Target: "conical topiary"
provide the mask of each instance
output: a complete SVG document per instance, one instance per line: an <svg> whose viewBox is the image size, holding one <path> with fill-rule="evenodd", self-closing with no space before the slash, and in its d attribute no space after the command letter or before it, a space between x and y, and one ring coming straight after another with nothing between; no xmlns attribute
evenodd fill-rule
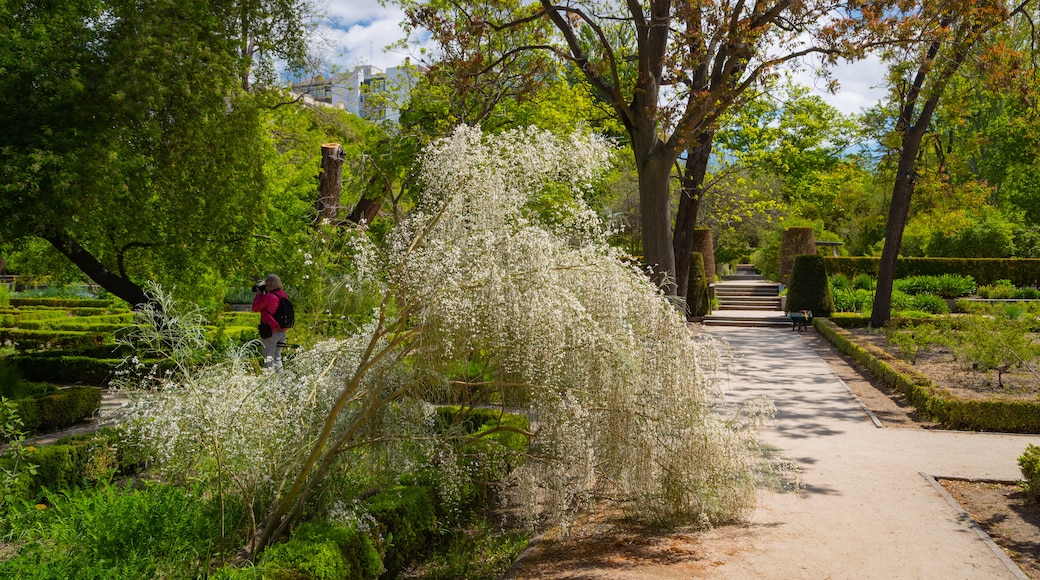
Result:
<svg viewBox="0 0 1040 580"><path fill-rule="evenodd" d="M830 290L823 256L815 254L795 256L792 268L790 284L788 291L786 309L790 312L805 310L811 311L814 316L830 316L834 309L833 299Z"/></svg>
<svg viewBox="0 0 1040 580"><path fill-rule="evenodd" d="M692 252L691 256L687 297L689 316L694 317L701 317L708 313L709 308L708 287L709 283L706 278L704 261L703 256L700 252Z"/></svg>

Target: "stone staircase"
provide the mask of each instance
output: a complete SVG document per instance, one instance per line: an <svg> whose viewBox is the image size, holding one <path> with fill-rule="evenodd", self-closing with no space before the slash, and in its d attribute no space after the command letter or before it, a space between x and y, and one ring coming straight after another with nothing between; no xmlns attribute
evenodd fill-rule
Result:
<svg viewBox="0 0 1040 580"><path fill-rule="evenodd" d="M752 265L738 265L734 274L711 286L712 295L717 298L718 307L703 319L704 325L745 326L770 326L783 327L791 325L791 321L783 311L780 295L781 285L776 282L766 281Z"/></svg>

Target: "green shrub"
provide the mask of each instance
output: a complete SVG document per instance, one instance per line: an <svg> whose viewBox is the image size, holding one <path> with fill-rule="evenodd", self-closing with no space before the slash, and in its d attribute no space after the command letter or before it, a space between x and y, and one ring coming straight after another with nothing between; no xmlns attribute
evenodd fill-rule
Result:
<svg viewBox="0 0 1040 580"><path fill-rule="evenodd" d="M894 288L911 295L929 294L945 298L954 298L971 295L975 292L976 286L974 280L971 276L964 276L949 274L945 274L937 276L913 276L894 280Z"/></svg>
<svg viewBox="0 0 1040 580"><path fill-rule="evenodd" d="M1025 479L1025 487L1028 494L1034 502L1040 502L1040 446L1029 444L1026 449L1023 455L1018 458L1018 462Z"/></svg>
<svg viewBox="0 0 1040 580"><path fill-rule="evenodd" d="M850 290L853 288L851 280L845 274L837 273L829 277L832 292L839 290Z"/></svg>
<svg viewBox="0 0 1040 580"><path fill-rule="evenodd" d="M370 498L365 504L368 513L372 515L378 523L381 535L385 540L384 565L388 573L392 575L404 570L411 560L425 553L431 548L437 526L433 493L426 487L396 486L387 489Z"/></svg>
<svg viewBox="0 0 1040 580"><path fill-rule="evenodd" d="M703 316L709 312L709 308L708 287L711 281L706 280L704 258L700 252L692 252L691 257L687 296L687 302L690 315L696 317Z"/></svg>
<svg viewBox="0 0 1040 580"><path fill-rule="evenodd" d="M831 294L827 275L822 256L806 254L795 256L791 273L791 283L788 290L787 311L809 310L816 316L829 316L834 310L834 302Z"/></svg>
<svg viewBox="0 0 1040 580"><path fill-rule="evenodd" d="M949 312L949 308L944 298L930 294L919 294L912 296L910 303L910 309L912 310L924 312L932 314L945 314Z"/></svg>
<svg viewBox="0 0 1040 580"><path fill-rule="evenodd" d="M853 286L858 289L873 291L876 289L876 280L868 274L858 274L853 280Z"/></svg>
<svg viewBox="0 0 1040 580"><path fill-rule="evenodd" d="M19 536L21 547L16 555L0 563L0 577L49 579L80 578L187 578L205 576L210 556L220 541L221 519L217 506L192 491L167 485L149 484L139 489L121 489L108 485L46 496L46 509L36 511L19 523L15 533ZM237 521L242 510L226 505L228 521Z"/></svg>
<svg viewBox="0 0 1040 580"><path fill-rule="evenodd" d="M937 386L906 363L869 343L858 343L852 335L825 318L815 318L813 322L818 331L842 351L862 365L875 376L907 397L908 402L915 407L922 416L938 421L949 429L955 429L1017 433L1040 433L1040 402L1032 401L993 399L962 399Z"/></svg>
<svg viewBox="0 0 1040 580"><path fill-rule="evenodd" d="M872 305L874 296L873 292L867 290L855 288L847 289L832 289L832 298L834 302L834 312L861 312L869 309Z"/></svg>
<svg viewBox="0 0 1040 580"><path fill-rule="evenodd" d="M62 429L76 424L93 415L100 405L101 393L99 387L75 386L14 401L27 432L42 433Z"/></svg>
<svg viewBox="0 0 1040 580"><path fill-rule="evenodd" d="M72 298L35 298L13 297L10 300L10 305L15 307L40 306L54 308L81 308L86 307L110 309L114 306L116 301L113 299L94 299Z"/></svg>
<svg viewBox="0 0 1040 580"><path fill-rule="evenodd" d="M896 278L904 278L909 276L954 274L973 277L977 284L994 284L997 280L1006 279L1020 287L1040 285L1040 258L938 258L900 257L896 264ZM866 274L876 277L878 272L880 257L837 257L825 256L825 261L829 274L842 273L851 276Z"/></svg>
<svg viewBox="0 0 1040 580"><path fill-rule="evenodd" d="M107 341L111 342L110 333L90 331L54 330L42 330L15 328L0 328L0 343L6 343L11 345L21 352L61 349L72 349L95 346L99 346Z"/></svg>
<svg viewBox="0 0 1040 580"><path fill-rule="evenodd" d="M1010 280L1005 279L1001 279L990 285L979 286L978 291L979 296L986 299L1011 299L1015 291L1015 287Z"/></svg>
<svg viewBox="0 0 1040 580"><path fill-rule="evenodd" d="M370 538L354 528L335 525L321 521L303 524L293 532L288 541L274 546L265 551L255 567L236 570L222 569L209 577L215 580L234 580L246 578L262 578L270 580L308 579L313 580L347 580L377 578L382 570L382 561Z"/></svg>

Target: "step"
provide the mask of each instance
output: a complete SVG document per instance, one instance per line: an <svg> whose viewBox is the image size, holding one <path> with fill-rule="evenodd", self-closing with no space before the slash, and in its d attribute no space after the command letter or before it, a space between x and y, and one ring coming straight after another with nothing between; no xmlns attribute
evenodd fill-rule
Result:
<svg viewBox="0 0 1040 580"><path fill-rule="evenodd" d="M774 285L772 286L766 286L750 287L746 288L742 287L737 288L733 287L725 287L715 286L714 289L715 296L748 296L771 297L775 297L779 295L779 287Z"/></svg>
<svg viewBox="0 0 1040 580"><path fill-rule="evenodd" d="M752 327L766 327L791 328L791 321L785 316L768 314L760 316L749 316L746 311L740 315L724 313L720 313L716 311L711 314L704 317L702 323L706 325L725 326Z"/></svg>

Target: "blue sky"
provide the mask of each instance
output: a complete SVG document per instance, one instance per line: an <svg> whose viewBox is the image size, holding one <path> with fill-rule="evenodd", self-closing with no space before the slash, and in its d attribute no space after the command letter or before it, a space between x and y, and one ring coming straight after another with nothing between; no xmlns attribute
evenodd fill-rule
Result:
<svg viewBox="0 0 1040 580"><path fill-rule="evenodd" d="M409 54L403 49L386 50L387 46L405 37L400 25L403 14L399 8L391 4L384 6L377 0L326 0L325 11L331 24L324 35L330 43L329 62L348 69L360 65L371 64L384 69L401 63ZM809 86L821 86L819 94L830 104L844 113L858 113L876 103L884 93L876 87L883 78L884 70L881 64L875 59L838 67L835 71L835 76L840 82L841 90L833 95L822 90L823 83L815 81L809 72L803 71L795 75L798 81Z"/></svg>

